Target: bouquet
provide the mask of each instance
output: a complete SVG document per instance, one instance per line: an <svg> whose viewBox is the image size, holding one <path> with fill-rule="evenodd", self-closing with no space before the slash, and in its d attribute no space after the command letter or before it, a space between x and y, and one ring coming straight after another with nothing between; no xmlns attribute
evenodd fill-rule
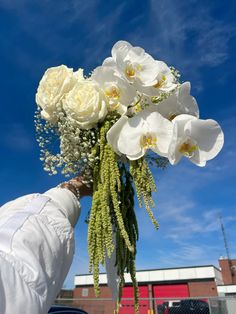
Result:
<svg viewBox="0 0 236 314"><path fill-rule="evenodd" d="M190 82L181 82L179 72L162 61L156 60L140 47L134 47L126 41L118 41L112 48L111 55L86 78L82 69L76 71L63 65L50 68L44 74L39 84L36 96L37 109L35 118L37 137L41 151L40 159L44 162L44 169L51 174L56 174L58 169L66 176L82 174L88 184L93 184L93 199L88 218L88 236L89 270L93 272L95 292L99 296L99 266L112 261L112 268L118 279L119 292L118 303L121 297L122 288L124 284L124 273L129 272L133 283L135 299L135 310L138 314L138 286L135 274L136 243L138 239L138 223L136 219L133 197L137 196L140 207L145 207L156 230L159 226L151 208L155 206L151 195L157 188L151 171L154 165L163 168L170 164L175 165L184 157L199 167L205 166L206 162L216 156L222 148L224 139L223 132L216 121L199 119L199 110L195 98L190 95Z"/></svg>

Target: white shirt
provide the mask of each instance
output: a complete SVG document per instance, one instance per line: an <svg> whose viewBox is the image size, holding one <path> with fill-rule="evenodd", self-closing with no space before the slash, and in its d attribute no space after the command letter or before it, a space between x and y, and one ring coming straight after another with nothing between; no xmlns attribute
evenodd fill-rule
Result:
<svg viewBox="0 0 236 314"><path fill-rule="evenodd" d="M60 290L71 265L74 251L74 239L73 228L77 221L80 213L80 204L72 192L66 189L54 188L43 194L33 194L24 196L17 199L6 204L0 208L0 314L46 314L51 306Z"/></svg>

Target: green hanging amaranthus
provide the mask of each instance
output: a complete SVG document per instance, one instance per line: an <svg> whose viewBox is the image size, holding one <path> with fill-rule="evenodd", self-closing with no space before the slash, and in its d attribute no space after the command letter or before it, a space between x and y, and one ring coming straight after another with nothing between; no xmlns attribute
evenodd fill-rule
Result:
<svg viewBox="0 0 236 314"><path fill-rule="evenodd" d="M122 163L106 140L106 133L114 122L114 117L112 117L100 127L99 140L93 151L94 156L99 155L99 162L95 164L93 172L93 200L89 219L88 234L89 266L90 273L93 271L95 295L99 296L99 264L104 265L106 256L109 258L115 249L116 257L116 268L119 281L119 294L116 311L118 312L120 302L122 294L122 289L125 283L124 275L126 272L130 274L134 289L135 313L139 313L138 298L138 284L136 278L136 269L135 265L136 251L136 242L138 239L138 227L134 207L134 186L135 184L140 207L142 207L142 199L155 227L159 227L149 206L154 206L151 193L156 190L155 183L147 164L143 158L137 161L127 163ZM113 233L115 233L115 245L113 241Z"/></svg>

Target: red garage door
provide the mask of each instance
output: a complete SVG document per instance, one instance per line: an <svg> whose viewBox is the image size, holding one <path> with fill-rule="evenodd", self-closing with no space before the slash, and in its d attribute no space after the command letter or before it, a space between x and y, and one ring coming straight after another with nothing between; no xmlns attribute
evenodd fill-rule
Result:
<svg viewBox="0 0 236 314"><path fill-rule="evenodd" d="M123 289L123 293L121 303L121 307L119 313L120 314L134 314L134 304L133 299L134 295L133 291L133 287L124 287ZM140 314L147 314L148 312L148 300L140 300L139 302ZM148 298L148 287L146 286L139 286L139 298ZM132 298L132 300L123 300L123 298Z"/></svg>
<svg viewBox="0 0 236 314"><path fill-rule="evenodd" d="M157 304L161 304L165 301L167 301L164 298L171 298L175 299L178 298L182 298L189 297L189 292L188 285L186 284L170 284L166 285L155 285L153 286L153 290L154 298L158 298L160 300L156 300L155 303Z"/></svg>

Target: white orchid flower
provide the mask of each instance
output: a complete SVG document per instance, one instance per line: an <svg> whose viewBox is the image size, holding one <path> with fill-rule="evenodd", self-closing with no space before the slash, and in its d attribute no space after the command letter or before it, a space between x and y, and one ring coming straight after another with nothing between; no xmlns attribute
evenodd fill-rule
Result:
<svg viewBox="0 0 236 314"><path fill-rule="evenodd" d="M98 66L94 71L91 77L94 80L98 83L100 87L103 91L107 99L108 105L108 109L111 111L116 111L122 115L122 114L126 113L128 106L133 104L136 100L135 98L136 94L136 90L125 80L121 78L114 75L114 70L110 67L102 66Z"/></svg>
<svg viewBox="0 0 236 314"><path fill-rule="evenodd" d="M134 47L126 41L119 41L112 47L112 58L108 58L104 60L103 65L115 68L121 77L125 78L128 82L132 83L136 83L142 86L151 86L156 85L157 81L156 77L158 72L158 65L155 60L140 47Z"/></svg>
<svg viewBox="0 0 236 314"><path fill-rule="evenodd" d="M220 126L216 121L210 119L208 120L202 120L190 115L182 114L173 119L174 130L173 131L173 137L170 144L169 148L168 159L172 165L177 164L183 156L187 157L190 161L199 166L205 166L206 161L213 159L220 151L223 146L224 140L224 136Z"/></svg>
<svg viewBox="0 0 236 314"><path fill-rule="evenodd" d="M107 140L108 142L112 147L115 153L119 154L117 155L122 155L118 147L118 141L120 134L121 129L122 129L129 119L126 115L123 115L109 130L107 133Z"/></svg>
<svg viewBox="0 0 236 314"><path fill-rule="evenodd" d="M177 88L168 98L159 103L155 105L150 105L150 107L149 107L151 111L157 111L162 114L162 116L170 120L172 120L178 115L183 114L187 114L195 116L198 118L199 116L199 109L196 101L194 97L190 95L190 89L191 87L190 82L185 82Z"/></svg>
<svg viewBox="0 0 236 314"><path fill-rule="evenodd" d="M148 149L150 149L161 156L167 157L169 145L172 137L173 126L172 123L168 120L164 118L157 112L151 112L147 110L143 110L135 116L131 118L125 117L127 116L122 116L107 133L107 138L108 142L118 154L124 154L128 159L132 160L136 160L140 158L145 154Z"/></svg>
<svg viewBox="0 0 236 314"><path fill-rule="evenodd" d="M157 96L163 93L169 92L173 90L177 87L177 85L175 81L175 78L171 70L164 62L160 61L156 61L157 68L156 77L156 83L151 86L147 86L141 87L141 91L145 94L149 96Z"/></svg>

